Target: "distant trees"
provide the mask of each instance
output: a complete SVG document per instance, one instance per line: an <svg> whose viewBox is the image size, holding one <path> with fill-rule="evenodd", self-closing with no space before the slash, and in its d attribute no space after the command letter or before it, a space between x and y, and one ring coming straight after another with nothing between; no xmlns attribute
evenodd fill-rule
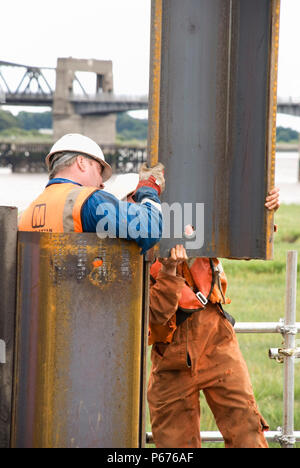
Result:
<svg viewBox="0 0 300 468"><path fill-rule="evenodd" d="M147 140L148 130L148 119L136 119L130 116L126 113L122 113L117 115L117 119L116 128L117 132L117 136L120 141L141 140Z"/></svg>
<svg viewBox="0 0 300 468"><path fill-rule="evenodd" d="M11 134L20 135L25 131L36 131L40 129L52 129L52 111L42 112L21 112L15 117L11 112L0 109L0 133L7 136L11 131ZM117 138L120 143L124 142L128 142L136 140L145 142L147 140L148 130L148 119L136 119L125 113L117 114L117 121L116 125L117 133ZM298 141L299 135L298 131L278 126L276 132L277 138L277 142L285 142Z"/></svg>
<svg viewBox="0 0 300 468"><path fill-rule="evenodd" d="M19 123L17 118L12 115L11 113L0 109L0 131L5 130L10 128L19 127Z"/></svg>
<svg viewBox="0 0 300 468"><path fill-rule="evenodd" d="M52 128L52 112L34 113L25 112L21 112L15 117L11 112L0 109L0 131L11 129L36 130L44 128Z"/></svg>
<svg viewBox="0 0 300 468"><path fill-rule="evenodd" d="M278 126L276 132L277 142L288 142L298 140L299 134L297 131L290 129L292 128L286 128Z"/></svg>
<svg viewBox="0 0 300 468"><path fill-rule="evenodd" d="M52 129L52 111L47 112L39 113L20 112L17 117L19 123L21 128L25 130Z"/></svg>

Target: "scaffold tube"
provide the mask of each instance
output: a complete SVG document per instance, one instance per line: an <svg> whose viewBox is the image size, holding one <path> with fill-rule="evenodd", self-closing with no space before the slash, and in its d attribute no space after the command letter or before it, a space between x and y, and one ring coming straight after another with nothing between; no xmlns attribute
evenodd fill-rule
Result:
<svg viewBox="0 0 300 468"><path fill-rule="evenodd" d="M283 334L291 329L285 326L287 325L283 320L278 322L236 322L234 329L236 333L279 333ZM300 333L300 323L294 323L295 331L296 333Z"/></svg>
<svg viewBox="0 0 300 468"><path fill-rule="evenodd" d="M223 442L223 437L221 433L217 431L205 431L201 432L201 438L202 442ZM279 442L282 436L282 432L278 430L276 431L268 431L264 433L265 437L269 442L273 441L274 442ZM153 444L153 438L152 433L148 432L147 434L146 432L146 443L149 444ZM294 437L296 442L300 442L300 431L295 431L293 434Z"/></svg>
<svg viewBox="0 0 300 468"><path fill-rule="evenodd" d="M283 402L284 406L283 411L283 429L282 434L283 438L281 444L283 448L293 448L294 441L293 437L294 427L294 355L284 356L284 377ZM286 292L285 315L285 326L291 329L295 327L296 319L296 302L297 280L297 251L288 251L287 256L286 281ZM295 348L295 333L288 333L284 335L284 348L291 349Z"/></svg>

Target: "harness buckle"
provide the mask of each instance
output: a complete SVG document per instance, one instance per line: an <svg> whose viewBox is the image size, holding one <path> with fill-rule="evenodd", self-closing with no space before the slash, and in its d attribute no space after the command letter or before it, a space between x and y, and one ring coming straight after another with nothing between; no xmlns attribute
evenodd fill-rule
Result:
<svg viewBox="0 0 300 468"><path fill-rule="evenodd" d="M201 303L205 306L208 302L207 298L199 291L196 294L196 296Z"/></svg>

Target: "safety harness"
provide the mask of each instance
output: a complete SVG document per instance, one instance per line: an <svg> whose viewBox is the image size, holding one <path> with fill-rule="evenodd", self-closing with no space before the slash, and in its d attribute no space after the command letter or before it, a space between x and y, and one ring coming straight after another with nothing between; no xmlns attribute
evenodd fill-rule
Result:
<svg viewBox="0 0 300 468"><path fill-rule="evenodd" d="M189 260L189 264L185 262L180 263L177 267L177 275L185 278L185 284L182 290L177 310L175 316L171 318L166 326L162 326L158 325L154 326L150 324L149 345L159 341L167 342L171 342L176 328L195 312L205 309L208 302L217 304L219 310L230 322L233 326L235 322L234 318L224 310L222 304L228 304L232 301L226 297L227 283L227 279L220 261L215 258L198 258ZM156 283L158 275L163 265L157 260L152 265L150 271L150 277L153 285Z"/></svg>

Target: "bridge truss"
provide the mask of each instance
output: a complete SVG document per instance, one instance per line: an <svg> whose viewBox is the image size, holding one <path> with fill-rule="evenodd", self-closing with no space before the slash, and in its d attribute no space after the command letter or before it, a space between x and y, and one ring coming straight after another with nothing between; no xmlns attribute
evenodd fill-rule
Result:
<svg viewBox="0 0 300 468"><path fill-rule="evenodd" d="M56 68L30 66L3 61L0 61L0 104L20 106L48 106L52 108L55 96L55 87L50 84L45 71L49 71L56 73ZM82 94L75 94L71 90L69 100L74 106L75 112L80 115L95 115L111 113L124 112L132 110L142 110L148 108L148 96L119 96L109 92L91 95L88 92L76 73L73 78ZM16 86L11 84L11 69L22 68L24 71Z"/></svg>
<svg viewBox="0 0 300 468"><path fill-rule="evenodd" d="M54 68L29 66L2 61L0 61L0 89L1 103L11 105L34 105L51 106L53 102L54 91L45 75L44 70L55 70ZM10 83L11 78L10 73L12 68L22 68L24 71L17 85L13 87Z"/></svg>

